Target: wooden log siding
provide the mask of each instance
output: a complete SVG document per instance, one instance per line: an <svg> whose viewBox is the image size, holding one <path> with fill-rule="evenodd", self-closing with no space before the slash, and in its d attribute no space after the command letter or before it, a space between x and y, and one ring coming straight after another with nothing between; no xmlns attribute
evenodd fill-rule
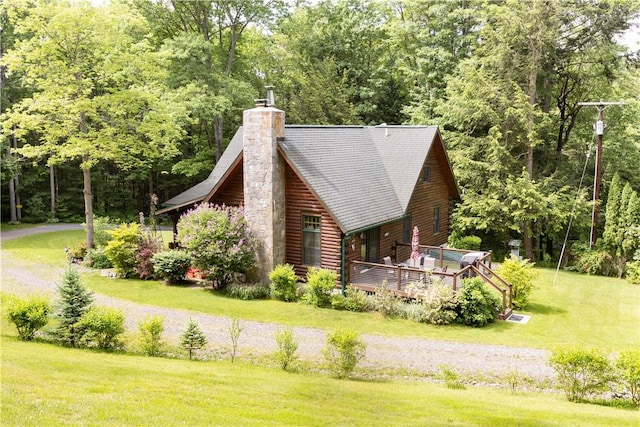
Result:
<svg viewBox="0 0 640 427"><path fill-rule="evenodd" d="M420 234L420 244L437 246L447 242L449 226L449 189L443 173L443 169L446 161L443 150L437 144L430 153L424 165L430 165L431 170L429 182L423 182L421 175L418 182L408 208L408 212L411 216L412 220L412 226L418 226ZM434 218L434 207L440 206L440 220L439 233L433 234ZM403 240L400 234L398 241Z"/></svg>
<svg viewBox="0 0 640 427"><path fill-rule="evenodd" d="M231 172L227 179L213 196L209 202L215 204L221 205L224 204L228 206L244 206L243 173L242 161L231 171Z"/></svg>
<svg viewBox="0 0 640 427"><path fill-rule="evenodd" d="M305 277L309 266L303 265L302 260L302 215L321 216L321 268L332 270L340 276L341 231L333 219L311 192L290 167L286 164L285 169L286 227L286 262L294 266L296 274L301 277Z"/></svg>

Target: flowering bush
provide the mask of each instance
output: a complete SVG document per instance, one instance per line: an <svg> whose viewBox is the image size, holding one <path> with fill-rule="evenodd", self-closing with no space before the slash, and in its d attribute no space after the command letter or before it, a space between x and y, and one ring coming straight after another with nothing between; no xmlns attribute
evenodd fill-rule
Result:
<svg viewBox="0 0 640 427"><path fill-rule="evenodd" d="M234 273L247 273L255 264L254 252L249 237L245 219L242 210L234 207L218 206L207 204L202 204L182 215L178 223L178 241L191 257L194 266L203 271L212 279L215 287L224 288L232 280Z"/></svg>

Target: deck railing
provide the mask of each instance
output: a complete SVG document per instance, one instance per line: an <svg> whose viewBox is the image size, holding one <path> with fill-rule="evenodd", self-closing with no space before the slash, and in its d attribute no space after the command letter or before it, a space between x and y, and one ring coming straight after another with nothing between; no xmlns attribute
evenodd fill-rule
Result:
<svg viewBox="0 0 640 427"><path fill-rule="evenodd" d="M487 253L475 263L459 268L459 260L456 264L456 268L449 271L441 271L444 265L451 261L440 257L438 262L440 266L430 271L399 265L391 265L358 261L348 261L346 282L360 289L373 293L382 283L386 283L387 289L391 290L404 297L410 296L407 292L407 285L412 282L423 281L430 276L438 277L445 283L451 285L454 291L459 290L462 286L462 279L469 277L480 277L501 295L501 311L498 317L504 320L512 313L512 286L491 269L491 253ZM443 249L444 248L421 246L421 248ZM474 252L455 250L464 253Z"/></svg>
<svg viewBox="0 0 640 427"><path fill-rule="evenodd" d="M483 253L483 255L477 260L481 263L487 265L490 269L492 266L492 253L483 251L466 250L453 248L448 248L441 246L419 245L419 253L425 253L434 258L436 258L437 265L442 268L449 263L455 262L458 265L465 254L474 252ZM396 242L392 248L392 257L396 262L400 262L409 258L412 251L412 245L410 244L400 242Z"/></svg>

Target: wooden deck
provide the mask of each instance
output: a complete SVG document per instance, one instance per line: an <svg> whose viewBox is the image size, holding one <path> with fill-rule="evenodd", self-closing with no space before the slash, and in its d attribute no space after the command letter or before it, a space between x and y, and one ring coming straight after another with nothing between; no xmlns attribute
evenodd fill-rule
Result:
<svg viewBox="0 0 640 427"><path fill-rule="evenodd" d="M398 265L392 265L354 261L348 262L346 283L356 288L372 293L384 283L386 283L386 288L404 297L410 297L406 287L413 282L420 282L427 285L436 279L450 286L457 291L463 286L463 279L467 277L480 277L501 295L502 309L499 315L499 319L505 319L512 313L512 286L497 275L491 268L490 252L480 259L476 264L468 265L461 267L460 261L451 256L447 256L441 248L433 248L432 254L436 253L440 255L436 260L436 268L425 270ZM457 251L463 253L477 252L478 251Z"/></svg>

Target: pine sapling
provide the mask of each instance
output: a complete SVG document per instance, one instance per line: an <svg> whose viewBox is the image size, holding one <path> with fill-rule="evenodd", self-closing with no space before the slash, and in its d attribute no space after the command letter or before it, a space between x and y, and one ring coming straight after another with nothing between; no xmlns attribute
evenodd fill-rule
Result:
<svg viewBox="0 0 640 427"><path fill-rule="evenodd" d="M181 347L189 351L189 359L192 360L193 350L197 350L202 348L207 344L207 340L204 334L200 328L191 318L187 327L181 337Z"/></svg>
<svg viewBox="0 0 640 427"><path fill-rule="evenodd" d="M56 333L61 341L65 344L71 346L77 346L80 342L84 332L78 327L78 323L83 315L88 309L93 301L93 295L80 281L80 276L78 272L70 268L63 273L62 282L58 287L60 298L58 301L58 315L60 322Z"/></svg>

